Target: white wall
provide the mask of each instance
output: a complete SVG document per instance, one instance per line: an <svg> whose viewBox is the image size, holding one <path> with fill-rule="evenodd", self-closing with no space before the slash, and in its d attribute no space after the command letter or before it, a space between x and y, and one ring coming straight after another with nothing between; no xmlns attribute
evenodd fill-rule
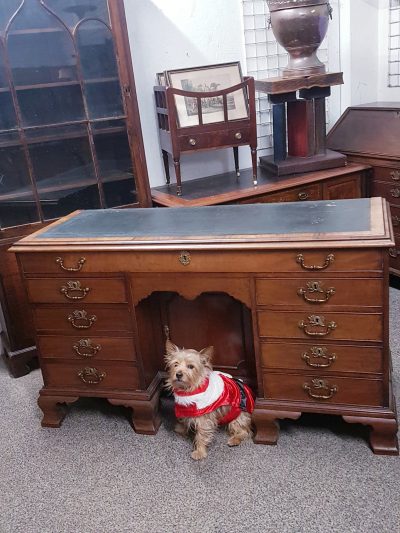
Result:
<svg viewBox="0 0 400 533"><path fill-rule="evenodd" d="M153 93L156 73L164 70L205 65L239 60L245 66L244 35L242 25L242 9L241 0L125 0L125 7L134 68L136 85L147 163L151 186L162 185L165 181L160 151ZM183 178L187 179L220 173L234 169L233 154L231 149L225 149L181 156ZM243 146L240 150L241 169L252 166L248 148ZM172 169L171 180L175 181Z"/></svg>

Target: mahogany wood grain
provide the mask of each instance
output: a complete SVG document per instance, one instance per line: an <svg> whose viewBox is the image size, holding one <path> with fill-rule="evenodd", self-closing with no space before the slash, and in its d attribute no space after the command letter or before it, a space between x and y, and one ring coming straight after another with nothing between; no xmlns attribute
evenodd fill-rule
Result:
<svg viewBox="0 0 400 533"><path fill-rule="evenodd" d="M325 277L321 277L317 272L312 276L299 278L283 279L276 278L272 279L257 279L256 283L257 297L257 304L269 306L304 306L308 311L317 313L321 310L331 306L354 307L362 311L362 307L381 306L383 294L383 282L379 279L354 278L350 280Z"/></svg>
<svg viewBox="0 0 400 533"><path fill-rule="evenodd" d="M28 295L31 303L63 303L73 305L77 305L81 303L127 303L127 297L125 287L125 280L122 278L98 278L94 277L89 279L81 278L73 274L68 278L57 278L27 279L27 285ZM71 282L76 284L71 286Z"/></svg>
<svg viewBox="0 0 400 533"><path fill-rule="evenodd" d="M255 272L274 273L292 273L307 274L311 272L296 261L299 254L303 254L305 267L318 266L324 265L328 255L333 253L334 259L321 273L323 275L333 273L345 273L351 277L357 277L358 272L382 272L382 255L379 250L367 249L357 251L353 249L326 249L316 250L318 245L323 246L322 241L315 243L313 249L304 249L300 247L295 250L267 251L226 251L223 256L215 252L220 246L208 251L196 250L194 245L186 245L175 251L145 251L139 254L127 254L116 250L112 256L106 252L73 252L63 251L62 256L67 264L76 265L80 257L85 257L86 261L80 274L86 274L111 273L115 272L115 263L119 264L122 272L159 273L161 261L165 273L231 273ZM60 254L56 252L41 252L37 254L21 254L22 268L26 274L59 273L59 268L55 260ZM191 259L189 265L182 265L179 260L181 251L186 249L190 251Z"/></svg>
<svg viewBox="0 0 400 533"><path fill-rule="evenodd" d="M100 333L110 332L127 332L131 330L131 317L129 307L122 305L103 305L99 306L82 304L78 304L74 306L53 307L38 306L33 309L34 321L37 331L44 333L47 332L58 332L65 335L75 335L79 332L92 335ZM73 326L73 322L68 318L73 316L75 310L86 312L86 318L75 318L74 323L78 326L83 326L83 330Z"/></svg>
<svg viewBox="0 0 400 533"><path fill-rule="evenodd" d="M81 361L89 364L94 363L100 360L125 361L136 362L136 356L133 338L127 337L106 337L87 335L82 331L82 335L73 336L45 335L37 335L37 345L42 359L61 359ZM79 341L90 341L85 343Z"/></svg>
<svg viewBox="0 0 400 533"><path fill-rule="evenodd" d="M265 397L273 399L283 399L319 403L376 406L381 405L383 400L382 383L381 379L369 379L342 377L330 375L326 378L321 372L317 375L313 374L296 374L264 372L263 376ZM321 389L313 386L313 379L323 380L328 389ZM311 396L304 387L305 385L309 387ZM330 396L328 399L322 399L326 396Z"/></svg>
<svg viewBox="0 0 400 533"><path fill-rule="evenodd" d="M320 310L314 311L310 310L304 311L270 311L258 310L258 319L260 336L274 338L312 340L322 341L327 340L360 341L379 342L382 337L383 318L381 313L366 313L362 310L357 313L351 313L324 311ZM311 321L309 317L314 315L323 318L324 326L312 325ZM331 322L337 326L333 329L328 329ZM306 329L299 327L302 322L306 325Z"/></svg>
<svg viewBox="0 0 400 533"><path fill-rule="evenodd" d="M48 362L43 370L44 382L46 387L53 388L70 388L93 391L96 396L96 390L112 390L116 389L125 391L136 390L139 386L138 370L135 366L124 363L120 363L118 366L112 363L101 361L96 362L79 361L77 362L56 362L58 363ZM94 368L100 376L104 375L99 383L89 383L82 380L84 379L89 380L84 373L82 379L78 374L86 368Z"/></svg>
<svg viewBox="0 0 400 533"><path fill-rule="evenodd" d="M263 367L269 369L303 370L317 374L322 372L326 374L336 373L379 374L383 372L381 348L362 345L337 344L316 339L315 342L302 343L284 342L263 342L261 346L261 358Z"/></svg>

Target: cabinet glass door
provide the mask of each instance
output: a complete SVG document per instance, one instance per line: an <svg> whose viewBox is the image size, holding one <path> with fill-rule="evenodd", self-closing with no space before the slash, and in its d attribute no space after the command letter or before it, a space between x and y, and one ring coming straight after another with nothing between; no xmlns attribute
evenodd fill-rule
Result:
<svg viewBox="0 0 400 533"><path fill-rule="evenodd" d="M0 223L2 228L32 222L57 218L77 209L113 207L138 203L132 152L127 126L127 112L124 100L109 9L108 0L0 0Z"/></svg>

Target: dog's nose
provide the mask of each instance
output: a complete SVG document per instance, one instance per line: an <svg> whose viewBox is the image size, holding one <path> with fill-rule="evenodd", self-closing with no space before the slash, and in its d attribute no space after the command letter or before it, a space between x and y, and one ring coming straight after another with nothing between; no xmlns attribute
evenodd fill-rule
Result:
<svg viewBox="0 0 400 533"><path fill-rule="evenodd" d="M180 371L176 373L176 377L179 381L183 376L183 373Z"/></svg>

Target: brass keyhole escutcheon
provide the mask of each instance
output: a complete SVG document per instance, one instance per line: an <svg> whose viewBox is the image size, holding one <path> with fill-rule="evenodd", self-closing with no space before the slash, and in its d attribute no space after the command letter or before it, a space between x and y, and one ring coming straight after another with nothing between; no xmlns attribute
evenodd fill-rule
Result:
<svg viewBox="0 0 400 533"><path fill-rule="evenodd" d="M190 264L191 260L191 257L190 252L186 251L182 251L179 256L179 261L182 265L186 266Z"/></svg>

